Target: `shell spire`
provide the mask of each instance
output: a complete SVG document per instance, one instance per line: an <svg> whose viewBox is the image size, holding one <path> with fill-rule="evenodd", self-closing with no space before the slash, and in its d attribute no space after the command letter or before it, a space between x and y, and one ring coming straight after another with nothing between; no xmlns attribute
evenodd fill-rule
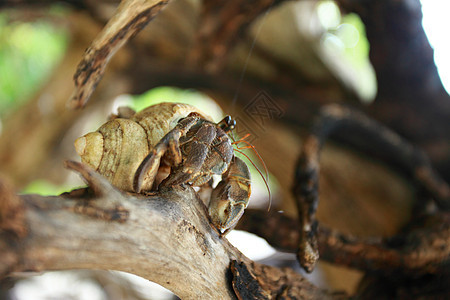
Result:
<svg viewBox="0 0 450 300"><path fill-rule="evenodd" d="M74 145L75 145L75 149L77 153L81 158L82 162L87 164L91 166L95 169L99 167L103 154L103 143L104 143L102 134L98 132L91 132L75 140Z"/></svg>

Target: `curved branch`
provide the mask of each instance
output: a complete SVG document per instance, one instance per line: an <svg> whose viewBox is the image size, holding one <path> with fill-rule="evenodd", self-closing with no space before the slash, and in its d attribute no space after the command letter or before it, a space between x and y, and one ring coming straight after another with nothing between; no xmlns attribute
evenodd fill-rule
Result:
<svg viewBox="0 0 450 300"><path fill-rule="evenodd" d="M426 155L419 149L410 144L394 132L359 112L339 105L334 104L322 107L318 120L315 123L310 134L305 141L297 164L293 191L296 201L300 224L299 229L301 233L299 250L297 255L301 265L306 271L311 272L319 256L317 241L317 223L315 215L319 200L319 171L320 167L319 158L322 147L328 137L335 132L339 131L365 141L367 146L383 149L386 156L390 157L394 164L401 166L414 180L418 186L424 190L435 202L439 209L446 211L450 210L450 187L432 167Z"/></svg>
<svg viewBox="0 0 450 300"><path fill-rule="evenodd" d="M352 235L339 233L322 226L318 227L317 243L322 259L329 262L369 272L377 272L386 276L390 275L398 279L402 275L408 277L416 277L426 274L448 274L450 263L450 213L441 213L425 218L421 224L415 222L408 232L391 238L358 238ZM280 213L274 212L269 213L251 209L246 211L237 227L237 229L251 232L265 239L274 247L281 250L293 253L297 252L301 233L297 229L299 225L297 220Z"/></svg>
<svg viewBox="0 0 450 300"><path fill-rule="evenodd" d="M168 0L151 0L146 1L140 0L122 0L114 16L110 20L102 31L92 43L86 51L81 62L80 62L74 75L75 89L69 101L68 106L72 108L78 108L84 106L95 89L105 71L106 66L111 57L132 37L145 27L151 19L157 15L168 3Z"/></svg>
<svg viewBox="0 0 450 300"><path fill-rule="evenodd" d="M229 299L242 298L242 282L246 283L250 281L267 299L281 294L292 295L300 294L310 299L327 297L331 295L317 288L305 280L301 275L289 270L260 265L249 260L235 248L210 225L205 207L192 188L188 187L171 188L149 196L123 193L117 190L102 177L80 163L69 162L67 166L80 172L90 184L91 188L77 190L60 196L46 197L35 195L24 195L20 197L23 203L26 226L29 234L20 239L13 237L5 231L0 232L0 275L7 275L19 271L35 271L73 269L106 269L119 270L135 274L155 282L169 289L183 299ZM244 275L241 270L247 270Z"/></svg>

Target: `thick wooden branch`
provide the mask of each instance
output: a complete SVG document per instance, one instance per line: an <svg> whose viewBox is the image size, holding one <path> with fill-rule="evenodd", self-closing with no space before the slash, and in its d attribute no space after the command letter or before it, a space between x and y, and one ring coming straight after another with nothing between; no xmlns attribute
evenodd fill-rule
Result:
<svg viewBox="0 0 450 300"><path fill-rule="evenodd" d="M391 276L398 280L402 277L408 278L420 276L426 274L447 274L450 266L450 215L446 213L440 213L423 219L414 223L408 231L391 238L361 238L331 230L322 226L318 227L317 243L323 260L363 271ZM268 213L264 211L254 210L247 210L237 228L251 232L266 239L272 246L280 250L294 253L297 252L301 234L297 229L299 225L297 220L283 214L275 212Z"/></svg>
<svg viewBox="0 0 450 300"><path fill-rule="evenodd" d="M296 169L293 191L296 200L300 222L299 231L301 232L298 256L301 266L310 273L319 257L316 235L317 225L315 215L319 200L319 172L320 166L319 159L322 146L330 135L339 130L345 134L356 138L361 137L366 147L376 147L384 150L386 156L403 171L413 178L416 184L434 200L439 209L450 211L450 187L433 169L424 153L390 130L359 112L339 105L329 105L322 108L318 119L313 126L311 134L305 141Z"/></svg>
<svg viewBox="0 0 450 300"><path fill-rule="evenodd" d="M304 160L311 164L311 167L318 167L320 152L323 145L329 137L338 134L351 141L354 146L364 150L375 148L379 149L377 155L392 167L395 168L407 176L434 201L439 208L443 210L450 210L450 187L447 183L433 167L430 162L427 155L418 147L387 127L362 113L349 107L334 104L322 107L319 115L311 131L311 135L304 144Z"/></svg>
<svg viewBox="0 0 450 300"><path fill-rule="evenodd" d="M294 296L301 295L310 299L329 297L333 295L315 287L300 275L290 270L265 266L252 262L237 250L210 225L205 207L192 188L188 186L168 189L149 196L122 193L114 188L101 176L79 163L69 162L68 167L78 170L88 182L91 188L78 190L58 196L46 197L35 195L24 195L20 197L25 217L24 224L29 233L21 238L13 236L3 229L0 233L0 274L4 276L19 271L36 271L74 269L106 269L119 270L135 274L155 282L169 289L183 299L244 299L242 285L251 281L253 286L261 292L264 297L254 299L270 299L282 294Z"/></svg>
<svg viewBox="0 0 450 300"><path fill-rule="evenodd" d="M69 107L76 108L84 106L95 89L105 71L106 66L111 57L131 38L146 26L150 20L154 17L168 4L169 0L123 0L119 6L116 13L86 51L82 60L78 66L74 77L75 85L75 89L68 104Z"/></svg>

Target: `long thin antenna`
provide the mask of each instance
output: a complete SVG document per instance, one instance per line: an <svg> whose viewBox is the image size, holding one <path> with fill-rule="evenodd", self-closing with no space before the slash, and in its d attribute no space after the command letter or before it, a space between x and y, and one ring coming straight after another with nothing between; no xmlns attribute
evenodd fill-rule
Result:
<svg viewBox="0 0 450 300"><path fill-rule="evenodd" d="M232 144L237 146L235 150L245 156L252 164L256 169L263 179L264 182L268 191L269 197L269 204L268 211L270 211L272 201L270 188L268 184L269 180L269 174L268 169L264 161L261 156L256 149L249 141L245 140L245 139L249 137L251 135L248 133L238 140L236 141L233 136L232 139L233 140ZM238 150L242 150L245 149L252 149L253 151L257 156L259 160L262 164L264 168L265 172L266 178L265 178L260 170L254 163L246 154ZM242 147L238 146L240 143L244 143L248 146Z"/></svg>
<svg viewBox="0 0 450 300"><path fill-rule="evenodd" d="M239 140L237 141L235 141L231 144L235 144L239 149L253 149L254 153L255 153L262 164L264 168L267 181L269 178L269 174L268 169L264 161L261 156L253 145L249 142L245 140L246 138L250 136L250 135L248 132L246 135ZM242 147L238 146L239 143L244 143L248 145L246 147Z"/></svg>
<svg viewBox="0 0 450 300"><path fill-rule="evenodd" d="M262 173L252 160L248 157L248 155L238 149L233 149L236 151L246 157L251 163L261 176L265 184L268 191L269 197L269 202L268 211L270 211L271 207L271 203L272 203L270 187L269 187L268 183L264 177Z"/></svg>

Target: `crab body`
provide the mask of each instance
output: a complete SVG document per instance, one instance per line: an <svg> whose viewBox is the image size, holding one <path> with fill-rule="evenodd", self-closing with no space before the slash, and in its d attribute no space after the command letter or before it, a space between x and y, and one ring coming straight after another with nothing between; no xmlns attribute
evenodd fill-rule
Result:
<svg viewBox="0 0 450 300"><path fill-rule="evenodd" d="M234 128L234 122L229 116L217 123L193 106L179 103L161 103L147 108L137 113L129 113L126 119L121 114L101 126L97 131L89 133L75 141L75 147L82 160L108 179L111 183L122 190L140 193L161 187L168 187L183 184L190 184L194 186L207 187L212 185L212 175L222 175L222 180L212 193L209 203L209 211L212 222L221 231L226 231L235 226L247 205L250 194L250 174L245 163L235 156L232 143L227 133Z"/></svg>

